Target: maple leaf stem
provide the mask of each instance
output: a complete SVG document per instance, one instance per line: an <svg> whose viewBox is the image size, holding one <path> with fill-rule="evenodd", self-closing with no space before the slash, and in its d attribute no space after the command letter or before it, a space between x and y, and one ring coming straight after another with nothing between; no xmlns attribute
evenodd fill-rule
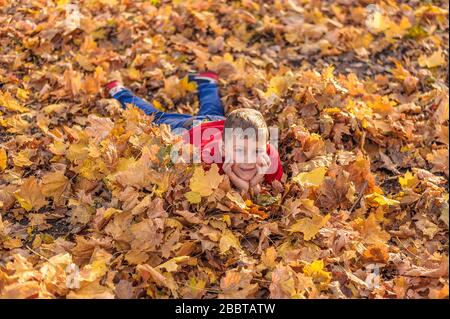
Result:
<svg viewBox="0 0 450 319"><path fill-rule="evenodd" d="M26 244L26 248L31 252L35 254L48 262L50 262L51 263L49 259L37 252L27 245Z"/></svg>
<svg viewBox="0 0 450 319"><path fill-rule="evenodd" d="M369 182L365 181L361 190L359 194L357 199L350 209L349 212L350 213L352 213L361 200L368 185L368 183Z"/></svg>

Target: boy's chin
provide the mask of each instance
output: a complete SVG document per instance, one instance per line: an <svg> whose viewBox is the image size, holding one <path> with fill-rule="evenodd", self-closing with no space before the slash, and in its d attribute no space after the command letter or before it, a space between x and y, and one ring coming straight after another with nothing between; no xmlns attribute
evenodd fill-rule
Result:
<svg viewBox="0 0 450 319"><path fill-rule="evenodd" d="M235 172L238 177L243 180L248 182L254 177L256 172L247 172L237 171L239 172Z"/></svg>

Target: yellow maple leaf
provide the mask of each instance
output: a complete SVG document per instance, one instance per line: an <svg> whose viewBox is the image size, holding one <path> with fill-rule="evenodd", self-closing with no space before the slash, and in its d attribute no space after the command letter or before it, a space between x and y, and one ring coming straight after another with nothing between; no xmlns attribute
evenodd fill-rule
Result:
<svg viewBox="0 0 450 319"><path fill-rule="evenodd" d="M329 66L323 69L321 73L322 79L326 81L329 81L334 79L334 75L333 74L335 69L333 65L329 65Z"/></svg>
<svg viewBox="0 0 450 319"><path fill-rule="evenodd" d="M2 242L3 247L7 249L13 249L22 247L22 240L19 238L14 238L6 237Z"/></svg>
<svg viewBox="0 0 450 319"><path fill-rule="evenodd" d="M430 56L422 55L418 58L418 62L421 67L433 68L439 66L446 65L446 61L442 51L441 49L437 51L436 51Z"/></svg>
<svg viewBox="0 0 450 319"><path fill-rule="evenodd" d="M66 6L66 5L70 3L70 0L57 0L56 3L58 8L61 8Z"/></svg>
<svg viewBox="0 0 450 319"><path fill-rule="evenodd" d="M242 209L246 209L247 208L247 204L246 201L244 201L242 197L238 192L234 191L231 191L226 194L226 197L229 199L240 208Z"/></svg>
<svg viewBox="0 0 450 319"><path fill-rule="evenodd" d="M229 215L225 214L222 218L222 219L227 225L228 226L232 225L231 224L231 219Z"/></svg>
<svg viewBox="0 0 450 319"><path fill-rule="evenodd" d="M388 26L388 27L384 32L387 38L389 39L396 38L400 38L404 36L408 31L408 30L411 26L411 23L410 23L408 18L404 16L401 20L399 24L398 24L393 21L389 21Z"/></svg>
<svg viewBox="0 0 450 319"><path fill-rule="evenodd" d="M187 75L180 80L179 84L181 87L183 89L188 92L192 92L196 91L197 87L197 86L196 82L189 82L188 77Z"/></svg>
<svg viewBox="0 0 450 319"><path fill-rule="evenodd" d="M91 282L88 282L82 285L80 289L75 290L71 290L66 296L67 299L114 299L114 294L109 287L104 286L100 284L99 280Z"/></svg>
<svg viewBox="0 0 450 319"><path fill-rule="evenodd" d="M160 265L155 268L159 270L163 268L165 269L169 272L173 272L177 271L179 264L185 262L189 260L191 258L188 256L177 256L179 257L175 257Z"/></svg>
<svg viewBox="0 0 450 319"><path fill-rule="evenodd" d="M41 191L40 187L36 178L33 176L26 180L14 194L20 205L27 211L31 211L32 209L37 210L47 204L44 196Z"/></svg>
<svg viewBox="0 0 450 319"><path fill-rule="evenodd" d="M223 176L219 174L219 170L217 164L212 164L211 168L206 173L201 166L197 166L192 177L190 181L190 186L191 192L189 192L185 195L191 203L198 203L200 198L201 197L210 196L223 180Z"/></svg>
<svg viewBox="0 0 450 319"><path fill-rule="evenodd" d="M7 118L0 117L0 125L9 128L6 130L10 133L23 133L30 125L30 123L25 120L18 114L17 115L11 116Z"/></svg>
<svg viewBox="0 0 450 319"><path fill-rule="evenodd" d="M80 162L86 158L88 154L88 148L85 142L81 142L77 143L72 143L68 148L66 153L66 157L71 161L75 163Z"/></svg>
<svg viewBox="0 0 450 319"><path fill-rule="evenodd" d="M90 264L85 265L80 271L79 276L79 280L82 286L83 286L87 283L95 282L96 281L107 273L108 269L108 263L112 256L112 255L103 249L97 247L94 251L92 255Z"/></svg>
<svg viewBox="0 0 450 319"><path fill-rule="evenodd" d="M96 68L95 67L92 63L89 58L81 54L76 54L74 57L74 59L81 67L87 71L92 71Z"/></svg>
<svg viewBox="0 0 450 319"><path fill-rule="evenodd" d="M375 206L390 206L399 205L400 203L399 201L391 199L386 197L381 194L375 192L371 194L365 196L365 199L371 204Z"/></svg>
<svg viewBox="0 0 450 319"><path fill-rule="evenodd" d="M69 182L68 178L65 176L63 171L57 171L55 172L47 173L42 180L42 193L48 197L53 197L56 201L60 197L67 187Z"/></svg>
<svg viewBox="0 0 450 319"><path fill-rule="evenodd" d="M266 249L266 250L261 256L261 261L265 266L269 268L273 268L277 266L276 265L277 252L275 248L276 247L271 246Z"/></svg>
<svg viewBox="0 0 450 319"><path fill-rule="evenodd" d="M399 176L398 179L400 186L401 184L402 189L412 188L416 185L417 185L419 181L416 176L415 176L409 171L407 171L402 178L402 176Z"/></svg>
<svg viewBox="0 0 450 319"><path fill-rule="evenodd" d="M165 109L159 101L155 99L153 99L152 103L155 108L161 111L165 111Z"/></svg>
<svg viewBox="0 0 450 319"><path fill-rule="evenodd" d="M318 167L308 172L304 172L300 173L296 176L293 179L293 181L298 183L303 186L318 186L323 182L325 175L327 171L327 167Z"/></svg>
<svg viewBox="0 0 450 319"><path fill-rule="evenodd" d="M377 33L385 30L389 27L390 21L389 17L388 16L384 16L381 12L377 11L368 16L368 18L365 23L369 30L375 33Z"/></svg>
<svg viewBox="0 0 450 319"><path fill-rule="evenodd" d="M21 113L22 113L30 111L29 109L21 105L17 100L13 98L9 92L0 92L0 106L2 106L11 111L15 111Z"/></svg>
<svg viewBox="0 0 450 319"><path fill-rule="evenodd" d="M392 61L395 63L395 68L390 69L389 72L391 72L395 78L403 81L407 77L411 75L409 71L403 67L402 63L400 61L396 60Z"/></svg>
<svg viewBox="0 0 450 319"><path fill-rule="evenodd" d="M27 90L23 90L25 89L18 88L16 94L17 98L21 100L22 101L26 101L28 99L30 92Z"/></svg>
<svg viewBox="0 0 450 319"><path fill-rule="evenodd" d="M18 153L13 158L14 165L17 166L22 167L26 167L32 165L33 163L30 159L30 158L32 155L32 151L28 149L24 149Z"/></svg>
<svg viewBox="0 0 450 319"><path fill-rule="evenodd" d="M330 213L325 216L322 216L318 214L314 214L312 218L308 218L308 217L300 219L287 230L292 233L297 232L301 232L304 236L304 240L308 241L315 237L315 236L319 231L328 221L330 217Z"/></svg>
<svg viewBox="0 0 450 319"><path fill-rule="evenodd" d="M118 4L118 0L100 0L101 3L105 5L111 6L111 7L119 5Z"/></svg>
<svg viewBox="0 0 450 319"><path fill-rule="evenodd" d="M63 75L63 79L65 86L66 91L74 96L78 95L80 92L82 87L83 79L81 72L76 71L71 68L70 68L65 71Z"/></svg>
<svg viewBox="0 0 450 319"><path fill-rule="evenodd" d="M107 168L103 160L96 158L98 159L90 159L84 160L82 164L80 165L79 170L80 175L90 180L93 180L101 178L104 173L107 172Z"/></svg>
<svg viewBox="0 0 450 319"><path fill-rule="evenodd" d="M65 154L67 147L64 142L63 142L59 140L55 140L54 143L50 144L48 147L48 148L53 154L62 156L63 155Z"/></svg>
<svg viewBox="0 0 450 319"><path fill-rule="evenodd" d="M282 97L293 84L295 80L295 79L294 75L290 72L289 71L286 75L282 76L275 76L270 79L268 88L265 94L268 97L274 94L279 97Z"/></svg>
<svg viewBox="0 0 450 319"><path fill-rule="evenodd" d="M371 100L367 101L367 106L368 106L375 111L381 112L384 113L388 113L392 112L393 108L396 104L395 101L391 100L386 96L377 95L373 95Z"/></svg>
<svg viewBox="0 0 450 319"><path fill-rule="evenodd" d="M197 192L190 191L185 194L186 199L192 204L197 204L201 202L201 195Z"/></svg>
<svg viewBox="0 0 450 319"><path fill-rule="evenodd" d="M135 81L139 80L141 76L140 71L133 67L127 70L128 77L132 80L136 80Z"/></svg>
<svg viewBox="0 0 450 319"><path fill-rule="evenodd" d="M0 171L4 170L7 166L7 157L6 150L2 148L0 148Z"/></svg>
<svg viewBox="0 0 450 319"><path fill-rule="evenodd" d="M362 237L364 243L371 244L379 242L385 242L390 239L390 235L385 231L381 227L375 215L376 214L371 213L366 219L361 218L357 218L351 222L352 227L360 233Z"/></svg>
<svg viewBox="0 0 450 319"><path fill-rule="evenodd" d="M306 265L303 270L303 272L306 276L311 277L312 277L314 281L319 283L326 284L330 282L331 280L331 273L327 272L324 268L324 264L323 260L315 260L310 264Z"/></svg>
<svg viewBox="0 0 450 319"><path fill-rule="evenodd" d="M220 239L219 244L219 249L222 254L227 252L229 249L233 247L237 249L237 250L241 250L240 242L239 241L234 234L230 230L226 229L225 228Z"/></svg>
<svg viewBox="0 0 450 319"><path fill-rule="evenodd" d="M153 190L157 196L161 197L167 190L169 188L172 178L173 178L171 174L155 172L156 171L151 171L145 176L147 177L149 182L153 184L154 184L154 186Z"/></svg>
<svg viewBox="0 0 450 319"><path fill-rule="evenodd" d="M413 12L416 17L420 17L422 16L426 13L437 17L444 17L448 15L449 11L445 9L435 6L431 4L427 3L428 4L422 5L417 9Z"/></svg>
<svg viewBox="0 0 450 319"><path fill-rule="evenodd" d="M329 114L337 114L341 112L342 110L336 107L332 108L325 108L323 111Z"/></svg>
<svg viewBox="0 0 450 319"><path fill-rule="evenodd" d="M227 53L229 52L225 53L223 57L224 61L229 62L230 62L230 63L234 61L234 60L233 56L229 53Z"/></svg>

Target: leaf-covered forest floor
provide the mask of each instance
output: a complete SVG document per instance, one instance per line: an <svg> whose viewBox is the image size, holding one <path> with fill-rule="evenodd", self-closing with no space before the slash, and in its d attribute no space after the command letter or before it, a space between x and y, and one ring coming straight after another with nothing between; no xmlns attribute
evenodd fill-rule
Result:
<svg viewBox="0 0 450 319"><path fill-rule="evenodd" d="M142 1L120 0L52 1L0 0L0 297L13 298L448 298L448 141L448 1L283 0L267 1ZM123 110L101 89L112 71L120 72L126 85L162 110L195 113L199 102L185 76L189 70L216 70L220 75L221 98L228 111L241 106L261 110L270 125L279 127L279 149L285 173L281 182L265 185L265 194L243 198L231 188L228 178L194 165L170 163L169 154L177 139L167 128L150 125L152 119L133 107ZM196 190L202 201L192 205L184 194Z"/></svg>

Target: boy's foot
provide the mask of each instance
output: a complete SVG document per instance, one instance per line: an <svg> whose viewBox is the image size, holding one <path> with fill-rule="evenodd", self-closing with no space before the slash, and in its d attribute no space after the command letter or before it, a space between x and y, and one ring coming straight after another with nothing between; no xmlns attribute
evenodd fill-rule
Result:
<svg viewBox="0 0 450 319"><path fill-rule="evenodd" d="M112 97L118 92L125 88L121 83L120 81L116 80L110 82L105 85L105 88L110 96Z"/></svg>
<svg viewBox="0 0 450 319"><path fill-rule="evenodd" d="M188 80L191 82L196 82L197 84L208 83L217 83L218 79L218 74L214 72L209 71L207 72L193 73L189 73L188 76Z"/></svg>
<svg viewBox="0 0 450 319"><path fill-rule="evenodd" d="M108 82L105 86L105 88L108 93L111 97L119 91L124 88L121 73L118 71L114 71L109 74L107 78Z"/></svg>

